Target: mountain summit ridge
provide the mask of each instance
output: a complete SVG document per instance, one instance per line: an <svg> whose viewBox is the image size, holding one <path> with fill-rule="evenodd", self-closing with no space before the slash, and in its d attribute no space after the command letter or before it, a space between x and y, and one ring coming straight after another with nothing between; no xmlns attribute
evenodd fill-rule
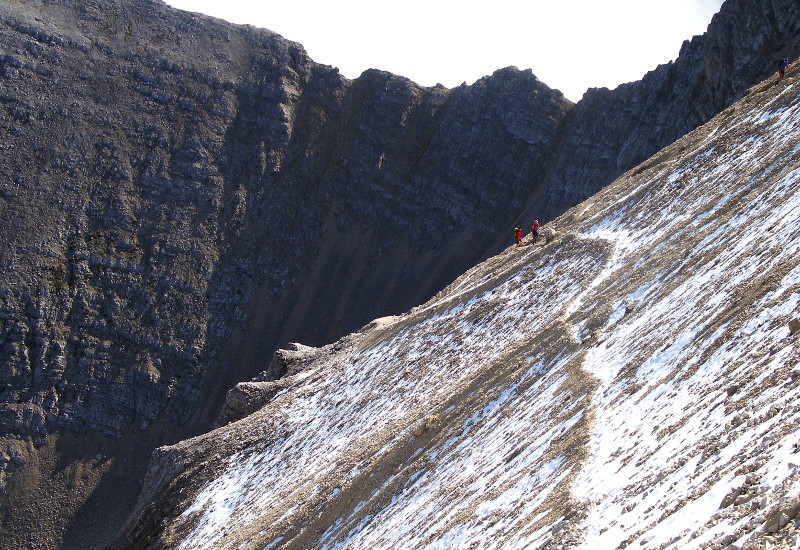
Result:
<svg viewBox="0 0 800 550"><path fill-rule="evenodd" d="M425 301L471 267L505 248L512 225L553 218L720 110L774 69L774 58L800 54L800 6L792 0L729 0L712 22L707 34L688 43L678 61L655 69L642 82L593 92L575 106L527 71L504 68L470 86L423 88L404 78L373 69L350 81L330 67L314 63L300 45L269 31L173 10L157 0L20 0L0 4L0 227L0 508L0 545L94 549L108 542L137 500L151 450L210 430L230 388L266 369L274 350L293 340L320 347L378 317L401 313Z"/></svg>
<svg viewBox="0 0 800 550"><path fill-rule="evenodd" d="M753 89L744 99L552 222L546 244L509 248L472 269L424 305L369 326L319 350L301 352L305 362L257 412L207 434L157 451L137 515L116 547L237 548L590 548L709 549L796 548L800 538L800 344L790 325L800 310L800 224L795 216L800 178L800 85L795 73L777 86L773 77Z"/></svg>

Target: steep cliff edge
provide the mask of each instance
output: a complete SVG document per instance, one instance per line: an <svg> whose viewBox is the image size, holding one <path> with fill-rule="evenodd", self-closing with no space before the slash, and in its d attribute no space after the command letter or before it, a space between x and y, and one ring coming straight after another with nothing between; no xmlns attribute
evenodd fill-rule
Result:
<svg viewBox="0 0 800 550"><path fill-rule="evenodd" d="M201 436L156 450L139 507L114 548L353 550L366 548L508 550L538 549L749 550L796 550L800 543L800 219L794 214L800 206L800 70L778 85L771 78L740 101L554 221L556 233L538 246L510 247L472 269L426 303L403 314L375 322L325 347L282 352L288 374L278 382L244 384L238 389L263 404L254 413Z"/></svg>
<svg viewBox="0 0 800 550"><path fill-rule="evenodd" d="M541 177L556 130L571 104L527 72L508 69L459 90L426 89L391 74L370 70L354 82L341 77L335 69L314 64L299 46L271 33L172 10L156 1L20 2L2 5L1 116L4 135L0 179L0 221L4 229L0 250L0 423L2 434L3 536L10 546L64 539L74 548L100 544L133 501L152 447L207 429L229 387L261 371L277 345L290 339L320 345L386 311L400 311L434 293L495 245L511 211L521 211L531 177Z"/></svg>
<svg viewBox="0 0 800 550"><path fill-rule="evenodd" d="M0 483L4 483L2 542L53 547L61 539L69 549L102 544L132 505L152 448L208 429L228 388L264 369L276 347L292 340L322 346L376 317L405 310L425 300L471 266L505 246L509 228L528 211L545 220L633 164L649 145L653 152L702 120L684 116L681 109L695 93L711 85L694 71L686 85L665 96L656 80L642 88L595 92L609 101L592 103L591 95L575 107L529 72L506 68L473 84L453 89L419 87L405 78L370 70L353 82L309 59L301 46L266 31L172 10L156 0L19 1L0 4L0 226ZM712 87L734 97L772 67L774 54L797 39L794 2L726 2L729 24L710 27L716 43L750 51L720 72ZM625 120L641 118L637 131L654 139L625 141ZM646 98L647 109L632 109L636 97ZM762 22L765 4L777 15ZM711 116L725 101L700 113Z"/></svg>
<svg viewBox="0 0 800 550"><path fill-rule="evenodd" d="M656 68L639 81L622 85L615 89L590 89L570 113L557 156L553 160L546 182L539 189L529 212L551 219L602 188L622 173L644 161L659 150L705 122L743 95L744 90L777 71L777 61L787 56L796 57L800 51L800 3L777 0L759 2L727 0L714 17L705 34L685 41L676 60Z"/></svg>

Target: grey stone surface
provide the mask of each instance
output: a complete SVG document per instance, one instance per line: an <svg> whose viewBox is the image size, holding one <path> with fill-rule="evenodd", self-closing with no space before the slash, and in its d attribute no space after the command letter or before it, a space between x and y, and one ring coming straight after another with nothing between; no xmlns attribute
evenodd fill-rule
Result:
<svg viewBox="0 0 800 550"><path fill-rule="evenodd" d="M2 117L6 134L2 158L2 239L0 425L6 435L41 440L54 430L95 431L117 437L161 419L185 425L207 401L217 401L233 383L263 370L274 348L293 337L316 345L329 341L387 310L402 310L429 296L492 248L510 213L522 210L531 177L543 176L544 159L570 103L528 73L506 68L470 87L426 89L388 73L369 71L351 83L334 69L312 63L301 47L269 32L175 11L155 1L25 2L3 6Z"/></svg>
<svg viewBox="0 0 800 550"><path fill-rule="evenodd" d="M621 174L647 160L662 148L708 120L744 95L746 90L769 75L777 73L777 62L784 57L795 59L800 52L800 5L796 2L779 0L755 1L728 1L714 17L705 34L685 41L676 60L659 66L636 82L624 84L613 90L602 88L589 90L569 114L561 144L545 182L537 192L536 201L530 208L533 213L549 220L599 190Z"/></svg>
<svg viewBox="0 0 800 550"><path fill-rule="evenodd" d="M534 215L545 222L720 110L773 68L773 58L798 53L798 7L795 1L728 1L705 35L684 46L680 59L616 90L594 90L575 106L528 71L504 68L470 86L423 88L404 78L372 69L351 82L334 68L314 63L300 45L267 31L174 10L156 0L22 0L0 4L0 392L0 450L24 442L31 450L0 461L0 484L36 462L37 449L61 434L136 440L144 461L152 448L207 429L221 409L227 390L267 369L274 350L292 340L321 346L379 316L402 312L430 297L463 271L511 242L510 228ZM58 541L66 528L62 523L41 540ZM83 504L64 505L65 518Z"/></svg>

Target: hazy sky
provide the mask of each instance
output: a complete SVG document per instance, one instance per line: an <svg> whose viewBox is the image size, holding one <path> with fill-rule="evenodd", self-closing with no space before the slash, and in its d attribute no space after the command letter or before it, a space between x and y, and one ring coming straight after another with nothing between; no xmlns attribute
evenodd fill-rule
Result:
<svg viewBox="0 0 800 550"><path fill-rule="evenodd" d="M683 41L703 32L724 0L404 0L400 2L382 2L378 0L165 0L170 6L208 14L236 23L244 23L266 28L302 44L314 61L338 67L343 75L353 79L369 68L386 70L430 87L438 82L450 88L474 81L510 64L522 69L530 68L547 85L561 90L570 100L578 101L587 87L615 87L623 82L638 80L648 71L677 57Z"/></svg>

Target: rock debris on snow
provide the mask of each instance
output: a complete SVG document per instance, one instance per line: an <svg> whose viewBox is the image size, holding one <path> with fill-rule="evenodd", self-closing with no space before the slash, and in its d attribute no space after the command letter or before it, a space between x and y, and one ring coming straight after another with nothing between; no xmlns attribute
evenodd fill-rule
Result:
<svg viewBox="0 0 800 550"><path fill-rule="evenodd" d="M140 541L180 548L427 548L574 548L716 549L797 548L800 520L800 404L799 345L790 326L800 308L800 145L800 86L793 80L756 89L739 104L659 153L664 160L630 172L556 221L544 247L511 248L469 271L429 302L405 314L375 323L329 346L304 353L302 367L254 413L206 435L158 451L137 519L121 541ZM171 510L166 520L151 511Z"/></svg>

